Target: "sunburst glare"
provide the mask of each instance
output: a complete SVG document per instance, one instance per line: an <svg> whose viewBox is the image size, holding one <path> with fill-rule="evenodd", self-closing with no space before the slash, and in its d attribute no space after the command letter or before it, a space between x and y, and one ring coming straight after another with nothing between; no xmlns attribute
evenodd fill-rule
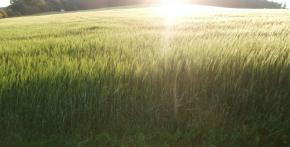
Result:
<svg viewBox="0 0 290 147"><path fill-rule="evenodd" d="M181 9L186 6L186 5L185 1L179 0L161 0L159 8L160 14L161 14L167 17L176 17L182 15L184 15L184 9Z"/></svg>
<svg viewBox="0 0 290 147"><path fill-rule="evenodd" d="M223 9L225 8L211 7L213 6L196 5L190 4L186 1L188 0L161 0L159 5L156 7L154 7L154 14L161 17L164 17L166 21L166 24L169 25L176 23L177 19L177 18L182 17L190 16L194 14L200 14L214 11Z"/></svg>

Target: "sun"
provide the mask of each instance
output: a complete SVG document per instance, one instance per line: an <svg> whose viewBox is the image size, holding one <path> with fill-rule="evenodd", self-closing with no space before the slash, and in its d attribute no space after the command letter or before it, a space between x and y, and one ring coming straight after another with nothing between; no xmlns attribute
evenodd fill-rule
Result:
<svg viewBox="0 0 290 147"><path fill-rule="evenodd" d="M159 13L164 16L170 18L179 17L177 16L185 15L185 9L184 9L186 5L186 4L185 0L161 0L159 8Z"/></svg>
<svg viewBox="0 0 290 147"><path fill-rule="evenodd" d="M204 5L194 4L189 0L160 0L160 1L159 5L153 5L150 9L150 14L161 18L161 20L164 20L164 24L167 26L171 26L176 25L185 20L192 17L193 16L204 16L208 14L219 12L229 12L236 11L236 9L219 7L211 6Z"/></svg>
<svg viewBox="0 0 290 147"><path fill-rule="evenodd" d="M193 15L201 15L213 12L230 11L233 9L227 8L216 7L203 5L190 4L189 1L190 0L161 0L159 5L157 7L153 7L154 9L153 14L165 18L167 26L168 25L176 24L179 18L182 17L189 17Z"/></svg>
<svg viewBox="0 0 290 147"><path fill-rule="evenodd" d="M215 9L214 8L209 6L197 5L191 4L190 5L189 0L161 0L159 6L157 7L156 8L155 14L164 18L165 18L166 22L166 24L175 24L180 17L185 17L193 15L206 13L211 11Z"/></svg>

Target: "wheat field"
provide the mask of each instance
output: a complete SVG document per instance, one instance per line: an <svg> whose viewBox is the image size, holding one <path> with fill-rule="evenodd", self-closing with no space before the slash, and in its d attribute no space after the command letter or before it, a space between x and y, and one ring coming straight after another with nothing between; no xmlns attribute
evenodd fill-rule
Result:
<svg viewBox="0 0 290 147"><path fill-rule="evenodd" d="M168 18L154 14L152 8L137 7L135 8L118 8L49 14L12 18L0 20L0 146L206 146L286 146L290 144L290 16L289 10L238 10L232 9L201 12L196 12L189 15L173 18L169 23Z"/></svg>

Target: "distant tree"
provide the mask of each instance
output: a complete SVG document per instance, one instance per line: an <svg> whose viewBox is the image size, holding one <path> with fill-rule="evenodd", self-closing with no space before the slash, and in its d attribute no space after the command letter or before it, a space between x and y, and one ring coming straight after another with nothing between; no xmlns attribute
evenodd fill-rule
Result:
<svg viewBox="0 0 290 147"><path fill-rule="evenodd" d="M63 9L64 9L64 1L62 0L45 0L46 6L47 11L59 11Z"/></svg>
<svg viewBox="0 0 290 147"><path fill-rule="evenodd" d="M278 9L283 8L283 4L271 1L265 0L191 0L191 2L195 3L211 5L218 6L230 7L239 8L274 8Z"/></svg>
<svg viewBox="0 0 290 147"><path fill-rule="evenodd" d="M282 9L287 9L287 3L285 2L283 3L282 4Z"/></svg>

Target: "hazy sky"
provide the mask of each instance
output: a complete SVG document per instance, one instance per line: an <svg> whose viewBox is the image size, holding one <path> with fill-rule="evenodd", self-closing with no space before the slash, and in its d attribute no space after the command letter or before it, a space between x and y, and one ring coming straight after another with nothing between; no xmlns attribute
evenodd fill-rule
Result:
<svg viewBox="0 0 290 147"><path fill-rule="evenodd" d="M11 0L0 0L0 7L5 7L9 5L9 1ZM290 0L272 0L274 1L287 2L289 8L290 6Z"/></svg>
<svg viewBox="0 0 290 147"><path fill-rule="evenodd" d="M288 8L290 8L290 0L271 0L274 1L286 3Z"/></svg>
<svg viewBox="0 0 290 147"><path fill-rule="evenodd" d="M5 7L9 5L10 0L0 0L0 7Z"/></svg>

